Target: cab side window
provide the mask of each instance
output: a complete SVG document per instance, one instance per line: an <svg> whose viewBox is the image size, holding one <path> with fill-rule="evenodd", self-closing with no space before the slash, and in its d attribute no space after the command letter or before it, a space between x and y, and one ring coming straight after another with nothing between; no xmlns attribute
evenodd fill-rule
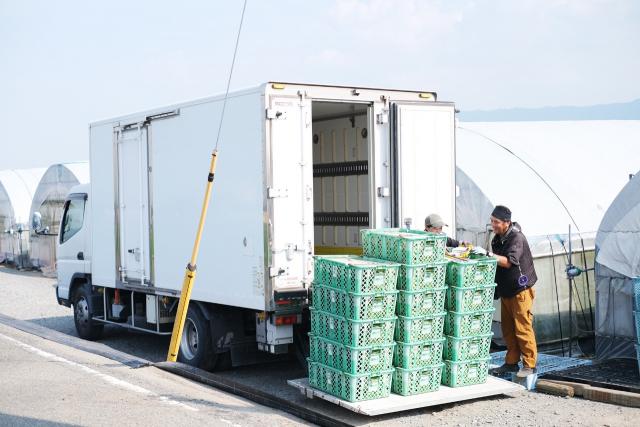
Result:
<svg viewBox="0 0 640 427"><path fill-rule="evenodd" d="M85 200L82 198L75 198L67 201L65 206L60 233L60 243L66 242L82 228L84 218Z"/></svg>

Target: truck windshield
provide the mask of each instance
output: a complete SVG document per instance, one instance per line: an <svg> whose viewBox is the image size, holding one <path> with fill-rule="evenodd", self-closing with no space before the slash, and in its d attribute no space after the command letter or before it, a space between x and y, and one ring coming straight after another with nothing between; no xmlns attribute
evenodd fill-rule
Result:
<svg viewBox="0 0 640 427"><path fill-rule="evenodd" d="M66 242L82 228L84 218L85 198L75 198L68 201L65 207L60 235L60 243Z"/></svg>

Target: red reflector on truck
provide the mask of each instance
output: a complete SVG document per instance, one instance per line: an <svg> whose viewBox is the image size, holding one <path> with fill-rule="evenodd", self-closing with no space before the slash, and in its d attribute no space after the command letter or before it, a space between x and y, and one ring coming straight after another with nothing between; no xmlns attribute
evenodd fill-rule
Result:
<svg viewBox="0 0 640 427"><path fill-rule="evenodd" d="M285 316L280 316L275 318L275 324L276 326L285 325L290 325L295 324L297 319L297 315L289 315Z"/></svg>

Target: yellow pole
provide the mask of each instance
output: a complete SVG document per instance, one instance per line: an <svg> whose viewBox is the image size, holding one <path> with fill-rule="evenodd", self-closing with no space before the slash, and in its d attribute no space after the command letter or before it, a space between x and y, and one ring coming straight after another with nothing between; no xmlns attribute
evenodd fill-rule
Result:
<svg viewBox="0 0 640 427"><path fill-rule="evenodd" d="M183 283L182 290L176 315L169 349L167 357L167 361L174 362L177 360L181 338L188 308L192 289L196 274L196 263L201 239L210 199L217 159L217 150L213 150L209 173L207 180L207 184L196 236L190 261L186 268Z"/></svg>

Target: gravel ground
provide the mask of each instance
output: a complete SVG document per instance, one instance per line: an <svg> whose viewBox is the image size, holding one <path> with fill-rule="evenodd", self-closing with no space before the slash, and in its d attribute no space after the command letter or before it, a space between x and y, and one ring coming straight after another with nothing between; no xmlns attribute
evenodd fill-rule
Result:
<svg viewBox="0 0 640 427"><path fill-rule="evenodd" d="M528 426L560 426L573 425L596 426L639 426L640 409L589 401L578 398L564 398L532 392L521 392L515 394L471 401L412 411L397 415L365 419L372 425L395 425L399 426L430 425L457 426L490 425ZM0 313L16 318L30 321L75 336L75 331L71 309L58 305L55 299L54 280L33 272L21 272L0 266L0 291L4 297L0 299ZM153 361L164 360L168 339L140 333L135 333L109 326L101 342L114 348Z"/></svg>

